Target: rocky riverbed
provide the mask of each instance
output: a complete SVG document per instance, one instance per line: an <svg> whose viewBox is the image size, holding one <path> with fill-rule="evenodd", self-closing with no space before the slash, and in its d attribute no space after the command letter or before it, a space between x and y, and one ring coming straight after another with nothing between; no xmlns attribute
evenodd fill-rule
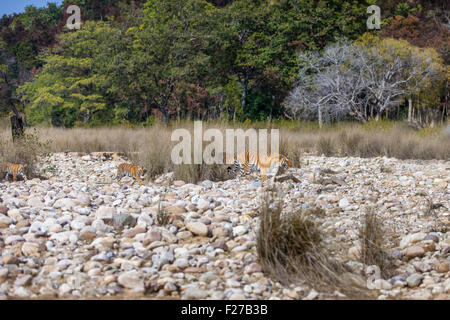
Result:
<svg viewBox="0 0 450 320"><path fill-rule="evenodd" d="M224 299L331 299L346 298L342 293L316 292L308 282L284 286L264 273L256 255L256 236L259 222L258 209L267 186L255 179L250 183L241 178L220 182L203 181L197 184L174 181L170 172L143 186L137 184L120 186L114 181L117 165L125 160L117 156L110 158L101 153L86 155L74 153L59 153L40 160L40 171L48 179L13 182L0 181L0 299L23 298L59 298L64 299L105 298ZM313 217L320 222L330 254L344 262L353 273L353 280L371 289L375 299L449 299L450 292L450 161L405 161L383 158L365 159L306 156L301 159L301 168L288 170L301 181L276 182L277 188L283 195L285 212L318 207L325 209L324 214ZM395 258L395 276L385 279L377 277L376 267L360 264L358 232L363 214L371 207L383 221L390 254ZM158 212L162 208L169 213L169 223L163 226L158 223Z"/></svg>

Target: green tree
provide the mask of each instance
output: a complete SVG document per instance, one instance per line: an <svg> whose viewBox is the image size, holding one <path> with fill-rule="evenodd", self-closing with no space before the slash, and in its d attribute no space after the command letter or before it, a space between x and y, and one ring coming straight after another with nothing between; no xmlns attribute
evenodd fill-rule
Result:
<svg viewBox="0 0 450 320"><path fill-rule="evenodd" d="M202 0L170 0L166 1L150 0L145 4L142 21L138 26L129 29L127 33L133 35L133 42L127 79L128 87L135 89L146 107L150 105L156 108L161 112L165 123L169 121L169 110L168 105L177 82L195 82L209 74L210 58L207 53L210 39L208 32L217 10L214 6Z"/></svg>
<svg viewBox="0 0 450 320"><path fill-rule="evenodd" d="M319 50L329 43L335 41L337 36L345 36L354 40L366 30L366 8L375 1L336 1L288 0L267 1L261 0L237 0L224 9L224 35L226 42L222 50L225 56L223 60L228 67L229 75L237 78L241 86L241 109L247 116L260 118L261 114L270 115L255 110L256 104L261 108L270 101L267 97L272 96L272 101L282 101L287 92L296 80L298 72L298 53L307 50ZM252 107L252 111L246 110L249 103ZM247 96L249 91L253 92L251 97ZM274 106L268 109L273 113ZM258 101L249 102L250 98Z"/></svg>
<svg viewBox="0 0 450 320"><path fill-rule="evenodd" d="M105 22L86 22L81 30L62 34L59 40L61 44L49 52L42 55L44 66L41 72L36 76L34 80L23 85L17 91L22 94L22 101L29 106L27 110L28 118L31 123L43 122L57 126L71 127L78 121L88 124L91 119L98 120L112 118L106 107L108 101L113 100L112 96L114 92L109 91L110 78L107 73L108 69L109 58L115 55L111 43L120 39L120 30Z"/></svg>

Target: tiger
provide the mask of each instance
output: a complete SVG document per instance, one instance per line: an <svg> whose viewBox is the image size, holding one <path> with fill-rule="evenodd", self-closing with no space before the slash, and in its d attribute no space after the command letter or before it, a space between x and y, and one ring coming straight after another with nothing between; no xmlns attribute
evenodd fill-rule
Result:
<svg viewBox="0 0 450 320"><path fill-rule="evenodd" d="M27 165L20 164L4 163L1 168L0 172L5 175L5 179L8 180L8 176L12 175L14 183L15 182L17 181L17 176L21 176L24 181L28 181L25 174L27 166Z"/></svg>
<svg viewBox="0 0 450 320"><path fill-rule="evenodd" d="M138 181L139 185L143 185L142 178L143 180L146 173L148 171L142 167L126 163L123 163L118 166L117 179L120 186L121 184L121 179L125 176L131 177Z"/></svg>
<svg viewBox="0 0 450 320"><path fill-rule="evenodd" d="M241 175L245 175L246 179L249 180L248 176L251 170L260 170L261 177L263 181L267 180L267 174L270 169L274 167L273 180L278 173L280 167L286 169L292 166L292 164L288 157L275 153L264 155L251 150L247 150L234 157L234 161L233 165L227 168L229 174L235 173L238 168L240 168Z"/></svg>

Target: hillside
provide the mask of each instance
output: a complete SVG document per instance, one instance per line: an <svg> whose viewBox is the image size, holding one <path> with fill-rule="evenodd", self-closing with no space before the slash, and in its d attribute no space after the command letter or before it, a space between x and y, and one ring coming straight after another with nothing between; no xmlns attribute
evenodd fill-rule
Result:
<svg viewBox="0 0 450 320"><path fill-rule="evenodd" d="M111 124L152 124L155 118L168 119L196 118L200 119L223 118L235 120L260 120L298 117L288 112L284 101L299 78L298 52L320 50L340 36L354 41L368 31L365 26L367 15L365 11L371 1L351 2L321 1L315 4L304 1L256 1L252 4L244 1L211 1L212 6L205 6L206 1L194 1L190 10L191 20L174 22L170 27L175 31L177 23L193 23L193 29L184 34L179 34L174 43L160 42L151 32L148 16L158 5L144 7L145 1L97 1L69 1L80 7L85 26L78 34L65 29L67 0L60 6L50 4L44 8L27 7L24 13L4 16L0 20L0 60L2 80L0 92L0 114L9 114L13 105L27 114L30 124L42 123L60 126L71 126ZM446 1L408 1L384 1L380 4L383 22L381 31L371 31L383 38L406 39L412 46L435 49L444 66L449 65L449 15ZM420 92L413 99L414 117L423 124L428 125L438 119L445 120L448 114L448 81L433 85L437 90L424 98ZM48 79L44 76L50 58L62 58L70 56L81 59L89 58L97 73L85 69L73 70L74 74L59 74L60 78ZM398 110L382 116L392 119L403 119L409 111L406 96L394 102ZM68 83L62 92L50 88L67 77L73 78L76 74L84 85ZM105 47L103 54L84 51L80 41L94 41L99 48ZM142 56L136 42L158 48L148 56ZM170 3L158 8L159 20L170 11ZM169 30L161 22L154 26L161 35ZM213 21L193 20L199 14L204 17L208 13ZM188 46L180 44L185 40L197 38L198 42ZM143 63L150 72L139 76L134 73L142 69ZM177 49L184 54L183 59L173 60ZM110 38L101 38L96 32L103 29ZM106 48L114 48L111 57L105 55ZM112 65L104 64L105 59L116 62ZM36 92L44 92L50 96L35 95ZM329 118L334 122L341 118ZM308 120L312 117L301 115ZM167 75L168 70L174 74Z"/></svg>

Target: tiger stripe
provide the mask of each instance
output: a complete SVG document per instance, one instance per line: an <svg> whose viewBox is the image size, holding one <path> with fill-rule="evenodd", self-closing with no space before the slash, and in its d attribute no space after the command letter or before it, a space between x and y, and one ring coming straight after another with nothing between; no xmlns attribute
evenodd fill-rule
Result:
<svg viewBox="0 0 450 320"><path fill-rule="evenodd" d="M25 174L26 170L26 165L19 164L5 163L4 163L1 168L1 173L5 175L5 179L8 180L8 176L12 176L13 177L13 181L16 182L17 180L17 176L21 176L24 181L28 180Z"/></svg>
<svg viewBox="0 0 450 320"><path fill-rule="evenodd" d="M126 163L125 163L118 165L117 179L120 186L121 184L121 179L126 176L131 177L136 180L141 185L143 185L143 181L139 178L144 178L144 177L146 170L142 167Z"/></svg>
<svg viewBox="0 0 450 320"><path fill-rule="evenodd" d="M264 155L251 150L247 150L242 152L235 157L233 165L227 168L229 173L235 173L239 167L241 175L245 176L248 181L250 172L259 170L263 181L267 179L267 174L269 169L275 166L275 170L274 177L278 172L280 167L287 168L291 166L290 160L285 156L275 153Z"/></svg>

